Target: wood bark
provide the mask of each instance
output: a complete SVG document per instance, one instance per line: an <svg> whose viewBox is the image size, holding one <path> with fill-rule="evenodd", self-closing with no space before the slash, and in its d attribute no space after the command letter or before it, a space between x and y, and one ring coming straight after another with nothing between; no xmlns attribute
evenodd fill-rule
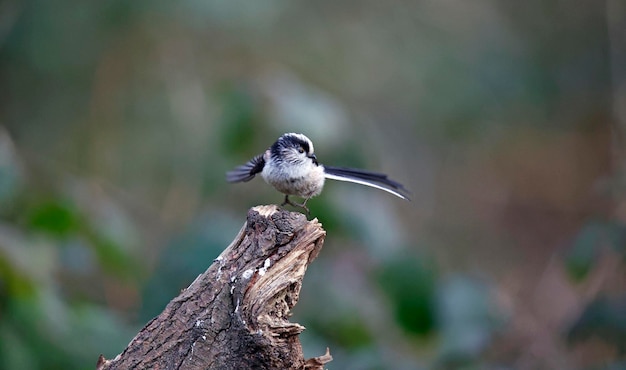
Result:
<svg viewBox="0 0 626 370"><path fill-rule="evenodd" d="M288 321L290 311L298 300L303 277L309 264L315 259L323 245L325 231L317 220L308 221L303 214L281 210L273 206L256 206L248 211L247 221L233 241L213 262L210 267L168 304L162 313L147 324L136 336L122 353L112 360L106 360L100 355L96 370L134 369L323 369L323 365L332 359L327 350L326 354L309 360L304 359L298 335L304 330L303 326Z"/></svg>

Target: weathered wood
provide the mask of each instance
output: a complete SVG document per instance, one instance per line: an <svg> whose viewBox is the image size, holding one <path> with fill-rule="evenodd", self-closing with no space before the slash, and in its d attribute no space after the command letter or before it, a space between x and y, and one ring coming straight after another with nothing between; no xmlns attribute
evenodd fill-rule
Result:
<svg viewBox="0 0 626 370"><path fill-rule="evenodd" d="M133 369L323 369L323 365L331 360L329 353L309 360L304 359L298 335L304 330L303 326L288 321L290 311L298 300L304 274L308 266L318 254L323 244L325 232L317 220L308 221L303 214L281 210L274 206L257 206L248 211L247 221L234 240L212 264L208 269L167 305L164 311L145 326L122 353L112 360L98 359L97 370Z"/></svg>

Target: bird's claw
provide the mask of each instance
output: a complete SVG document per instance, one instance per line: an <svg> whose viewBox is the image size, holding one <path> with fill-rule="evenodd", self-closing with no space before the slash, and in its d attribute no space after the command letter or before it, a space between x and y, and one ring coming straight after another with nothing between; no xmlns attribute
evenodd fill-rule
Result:
<svg viewBox="0 0 626 370"><path fill-rule="evenodd" d="M285 199L281 206L284 206L288 204L292 206L301 208L305 210L306 212L307 217L310 216L310 211L308 207L306 207L306 203L308 200L308 198L306 198L302 204L293 202L289 199L288 195L285 195Z"/></svg>

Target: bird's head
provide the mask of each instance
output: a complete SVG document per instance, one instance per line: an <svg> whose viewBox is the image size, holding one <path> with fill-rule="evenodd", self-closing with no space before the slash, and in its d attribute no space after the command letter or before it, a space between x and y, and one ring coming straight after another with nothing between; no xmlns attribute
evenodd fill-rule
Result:
<svg viewBox="0 0 626 370"><path fill-rule="evenodd" d="M302 134L292 133L286 133L281 136L270 148L271 155L274 160L294 164L312 163L318 165L317 159L314 153L314 149L313 144L309 138Z"/></svg>

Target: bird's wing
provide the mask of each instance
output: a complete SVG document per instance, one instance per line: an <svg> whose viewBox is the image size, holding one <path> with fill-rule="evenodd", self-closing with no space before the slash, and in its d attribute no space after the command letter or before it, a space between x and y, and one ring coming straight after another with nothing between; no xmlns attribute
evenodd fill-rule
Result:
<svg viewBox="0 0 626 370"><path fill-rule="evenodd" d="M379 173L357 169L340 167L324 166L325 174L326 178L335 180L351 182L360 184L380 189L386 191L403 199L409 200L408 196L409 192L403 185L393 180L389 179L387 175Z"/></svg>
<svg viewBox="0 0 626 370"><path fill-rule="evenodd" d="M256 174L261 172L265 164L263 154L259 154L253 158L245 164L237 167L234 170L227 172L226 177L227 181L232 183L239 182L246 182L254 178Z"/></svg>

